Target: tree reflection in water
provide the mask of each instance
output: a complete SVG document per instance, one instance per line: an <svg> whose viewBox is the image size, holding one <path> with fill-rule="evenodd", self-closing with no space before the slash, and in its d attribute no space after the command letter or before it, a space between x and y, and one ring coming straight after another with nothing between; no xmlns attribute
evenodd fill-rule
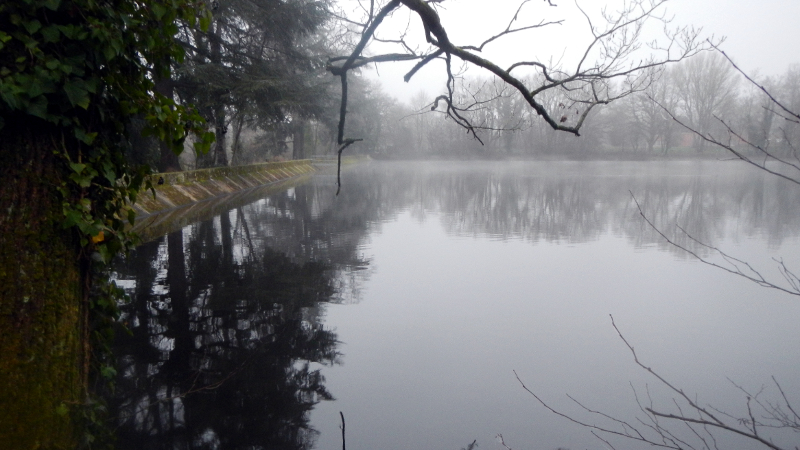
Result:
<svg viewBox="0 0 800 450"><path fill-rule="evenodd" d="M159 448L292 449L309 448L315 434L308 424L308 413L317 402L334 398L326 389L318 367L338 362L336 334L322 326L320 303L348 300L339 293L346 288L353 291L353 282L345 283L346 274L368 266L355 255L362 231L356 225L309 215L309 205L320 198L314 185L297 188L191 226L141 246L117 269L119 283L126 287L133 301L123 308L123 319L132 333L118 333L116 348L119 374L115 392L109 402L118 421L118 448Z"/></svg>

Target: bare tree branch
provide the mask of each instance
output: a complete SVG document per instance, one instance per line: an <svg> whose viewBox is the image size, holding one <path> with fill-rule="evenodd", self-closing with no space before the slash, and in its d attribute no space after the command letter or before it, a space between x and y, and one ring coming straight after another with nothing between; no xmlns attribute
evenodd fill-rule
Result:
<svg viewBox="0 0 800 450"><path fill-rule="evenodd" d="M752 84L765 94L770 100L773 103L782 109L787 114L797 120L800 120L800 113L791 110L773 96L770 91L766 89L763 85L758 83L740 68L728 55L725 51L721 50L717 44L710 42L709 44L717 51L724 56L734 69L747 79Z"/></svg>
<svg viewBox="0 0 800 450"><path fill-rule="evenodd" d="M553 129L579 135L582 126L593 108L623 97L646 86L649 78L640 76L641 72L671 62L679 61L698 52L705 44L698 39L699 30L680 28L667 32L668 44L659 49L665 52L662 58L654 56L638 62L629 62L631 55L641 47L640 38L644 23L650 20L660 21L666 26L669 21L655 13L667 0L631 0L616 14L603 13L607 24L603 29L588 21L594 38L583 54L573 73L552 69L537 61L526 61L512 64L506 71L489 60L477 55L485 46L515 33L562 23L560 20L518 25L522 8L531 0L522 0L505 29L485 40L478 46L459 46L452 42L441 22L435 3L422 0L391 0L375 12L376 5L361 6L368 19L357 22L368 24L361 33L358 42L348 56L333 58L329 61L328 71L342 78L342 101L337 142L341 145L344 141L347 94L346 87L347 72L371 62L419 60L404 78L407 82L423 67L437 58L444 59L447 76L446 93L436 97L448 105L445 113L477 139L476 128L470 118L460 113L467 110L457 105L452 64L456 58L471 66L486 70L515 90L533 111ZM382 20L402 6L422 21L423 35L430 48L422 57L405 42L405 33L396 40L375 37ZM573 120L568 123L559 111L550 111L537 99L537 95L552 89L560 90L568 94L572 102L584 105ZM366 57L360 56L371 40L400 44L407 54L390 53L378 56ZM522 66L537 67L544 76L540 85L531 87L521 78L511 75L511 71ZM630 78L627 89L612 95L608 83L617 78ZM588 59L597 49L599 54L597 62L589 67Z"/></svg>
<svg viewBox="0 0 800 450"><path fill-rule="evenodd" d="M641 361L634 348L619 330L612 315L610 316L613 328L630 352L636 365L657 379L659 383L675 395L672 402L679 413L663 412L655 407L648 387L647 392L647 404L643 405L635 389L633 389L635 401L646 418L636 418L636 424L590 408L570 396L567 396L587 413L605 420L618 427L606 426L577 419L573 416L557 410L545 402L535 393L527 387L514 370L514 374L521 386L549 411L574 423L590 429L591 433L611 448L615 448L610 441L600 435L603 434L648 444L656 447L672 449L717 449L717 442L713 430L735 434L774 450L788 450L777 445L767 436L762 435L758 428L771 429L788 429L800 432L800 422L783 390L773 376L774 382L781 394L781 403L776 404L760 401L761 391L753 395L736 385L746 395L747 418L738 418L709 406L701 406L697 399L693 398ZM688 430L689 436L693 436L700 444L695 444L678 432L670 427L672 421L676 421ZM767 422L759 421L752 406L757 405L765 415ZM735 423L728 423L723 418L730 418ZM658 419L670 419L663 423ZM790 416L783 408L791 412Z"/></svg>
<svg viewBox="0 0 800 450"><path fill-rule="evenodd" d="M789 287L781 286L768 280L757 270L747 262L729 255L718 248L699 241L690 234L683 228L678 225L675 226L687 236L690 240L720 256L729 265L726 266L713 262L665 235L647 216L643 211L641 206L631 191L631 195L640 215L651 228L671 245L684 251L702 263L718 268L756 283L760 286L773 289L796 296L800 296L800 279L792 272L788 270L783 262L778 260L780 270L784 277L789 283Z"/></svg>
<svg viewBox="0 0 800 450"><path fill-rule="evenodd" d="M530 0L523 0L520 4L505 30L485 40L478 46L465 46L462 48L481 52L486 45L504 36L514 33L543 27L556 24L561 25L565 21L561 20L547 22L543 21L533 25L523 26L512 30L513 23L518 20L519 14L522 9ZM551 2L550 6L555 6Z"/></svg>

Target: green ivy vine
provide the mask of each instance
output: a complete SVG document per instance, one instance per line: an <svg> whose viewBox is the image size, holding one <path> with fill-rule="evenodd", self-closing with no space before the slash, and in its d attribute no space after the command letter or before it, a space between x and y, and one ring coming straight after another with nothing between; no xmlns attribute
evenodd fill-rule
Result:
<svg viewBox="0 0 800 450"><path fill-rule="evenodd" d="M116 303L125 294L108 279L107 268L111 258L135 246L136 236L129 231L136 218L131 206L140 194L153 187L148 183L149 167L130 167L125 158L128 124L133 117L144 118L146 125L144 132L170 144L175 153L181 153L187 136L195 136L195 152L207 152L214 138L197 111L156 93L153 80L169 75L170 61L182 61L183 51L173 38L181 25L207 27L212 16L202 0L1 0L0 5L0 132L11 132L19 124L41 124L53 141L51 146L60 166L61 182L56 188L62 206L64 227L75 231L89 275L86 299L91 317L91 338L96 354L107 354L110 332L117 317ZM94 371L100 378L111 379L115 373L107 357L97 357ZM95 417L96 407L83 412L84 417Z"/></svg>
<svg viewBox="0 0 800 450"><path fill-rule="evenodd" d="M180 24L207 26L211 15L201 0L9 0L0 5L0 130L8 116L22 114L42 119L61 128L63 133L59 154L69 174L60 188L63 199L64 227L76 227L81 237L81 245L96 252L104 263L131 244L126 222L133 222L134 216L128 207L145 185L147 168L129 168L124 157L127 122L134 116L143 116L147 124L145 132L171 144L173 151L181 153L186 137L193 133L200 137L194 148L200 152L208 151L214 136L203 127L204 121L197 112L154 92L154 77L168 75L169 65L160 62L183 59L183 49L172 40Z"/></svg>

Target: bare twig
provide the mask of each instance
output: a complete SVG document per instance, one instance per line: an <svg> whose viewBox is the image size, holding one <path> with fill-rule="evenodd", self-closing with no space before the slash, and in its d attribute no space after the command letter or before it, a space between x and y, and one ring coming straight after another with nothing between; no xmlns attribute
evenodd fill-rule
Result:
<svg viewBox="0 0 800 450"><path fill-rule="evenodd" d="M514 450L508 446L504 441L502 434L498 434L496 437L499 441L502 446L508 450Z"/></svg>

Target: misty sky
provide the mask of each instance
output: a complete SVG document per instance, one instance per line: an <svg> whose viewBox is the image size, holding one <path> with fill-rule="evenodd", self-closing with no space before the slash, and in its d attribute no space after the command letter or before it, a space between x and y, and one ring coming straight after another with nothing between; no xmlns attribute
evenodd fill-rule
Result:
<svg viewBox="0 0 800 450"><path fill-rule="evenodd" d="M791 64L800 63L800 53L796 46L800 41L800 2L784 0L731 0L724 2L709 0L669 0L666 5L668 15L674 16L673 24L703 27L703 36L726 36L722 48L750 74L757 70L762 74L770 75L784 72ZM504 43L492 44L483 53L504 65L513 61L537 59L544 62L551 58L560 59L568 66L584 46L588 38L586 21L572 0L554 0L558 7L550 7L543 1L535 0L526 5L520 17L523 24L564 19L564 24L527 32ZM520 0L448 0L443 4L448 8L441 12L444 24L456 45L476 44L504 29ZM430 94L442 90L438 75L442 67L429 67L408 84L403 83L402 76L409 67L396 64L386 64L378 68L380 81L391 95L403 100L422 90ZM578 3L589 14L596 18L604 4L612 10L622 4L622 0L593 1L585 0ZM399 14L390 23L394 30L404 28L408 18ZM342 5L355 4L354 0L341 0ZM420 35L413 30L416 22L412 21L410 35ZM392 38L385 28L382 37Z"/></svg>

